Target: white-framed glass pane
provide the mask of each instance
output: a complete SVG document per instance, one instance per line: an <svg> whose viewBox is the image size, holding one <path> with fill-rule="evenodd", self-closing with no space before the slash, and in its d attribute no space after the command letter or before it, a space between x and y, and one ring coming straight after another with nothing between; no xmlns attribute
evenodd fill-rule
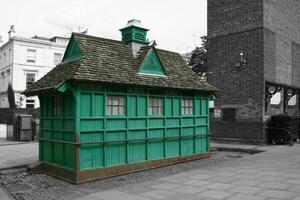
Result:
<svg viewBox="0 0 300 200"><path fill-rule="evenodd" d="M194 109L193 100L191 99L182 99L182 107L181 111L183 111L180 113L185 114L193 114L193 107Z"/></svg>
<svg viewBox="0 0 300 200"><path fill-rule="evenodd" d="M54 53L54 64L56 65L60 63L62 59L62 54L58 53Z"/></svg>
<svg viewBox="0 0 300 200"><path fill-rule="evenodd" d="M293 95L295 96L292 96L288 102L288 105L291 106L295 106L297 103L297 95Z"/></svg>
<svg viewBox="0 0 300 200"><path fill-rule="evenodd" d="M112 109L112 114L114 115L118 115L118 106L113 106Z"/></svg>
<svg viewBox="0 0 300 200"><path fill-rule="evenodd" d="M106 106L106 113L107 115L111 115L112 113L112 107L110 106Z"/></svg>
<svg viewBox="0 0 300 200"><path fill-rule="evenodd" d="M270 101L270 104L273 105L279 105L281 101L281 94L282 93L278 92L274 95L273 96Z"/></svg>
<svg viewBox="0 0 300 200"><path fill-rule="evenodd" d="M108 115L124 115L125 111L125 98L122 96L107 96L106 113Z"/></svg>
<svg viewBox="0 0 300 200"><path fill-rule="evenodd" d="M26 88L27 88L32 85L35 81L35 73L26 73Z"/></svg>
<svg viewBox="0 0 300 200"><path fill-rule="evenodd" d="M162 114L163 104L163 99L158 97L150 97L149 99L148 110L148 114L151 115L160 115Z"/></svg>
<svg viewBox="0 0 300 200"><path fill-rule="evenodd" d="M27 62L34 63L36 62L36 50L30 49L28 49L27 52Z"/></svg>
<svg viewBox="0 0 300 200"><path fill-rule="evenodd" d="M125 111L124 113L124 106L120 106L119 109L119 115L124 115Z"/></svg>
<svg viewBox="0 0 300 200"><path fill-rule="evenodd" d="M124 105L125 98L123 97L119 97L119 105Z"/></svg>

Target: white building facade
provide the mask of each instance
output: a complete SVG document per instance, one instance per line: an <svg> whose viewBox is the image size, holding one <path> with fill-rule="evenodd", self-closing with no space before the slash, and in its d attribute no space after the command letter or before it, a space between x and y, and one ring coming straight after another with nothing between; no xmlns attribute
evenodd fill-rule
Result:
<svg viewBox="0 0 300 200"><path fill-rule="evenodd" d="M69 39L62 37L44 38L36 36L31 38L27 38L13 35L10 29L9 36L9 41L8 41L0 47L0 108L8 108L9 106L7 91L9 83L11 83L15 96L15 100L17 107L24 108L39 108L39 102L37 97L26 97L20 93L28 87L28 86L42 77L61 61Z"/></svg>

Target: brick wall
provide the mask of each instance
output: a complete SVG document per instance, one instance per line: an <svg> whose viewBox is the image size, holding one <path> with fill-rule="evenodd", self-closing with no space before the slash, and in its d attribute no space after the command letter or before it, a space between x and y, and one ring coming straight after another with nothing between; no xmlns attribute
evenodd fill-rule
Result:
<svg viewBox="0 0 300 200"><path fill-rule="evenodd" d="M219 89L215 103L217 109L235 108L235 122L225 122L221 119L212 119L212 123L211 132L220 137L228 137L246 139L265 139L264 132L264 125L265 115L278 114L283 112L283 102L278 106L269 106L267 114L264 111L264 81L269 81L286 84L300 87L300 0L290 0L286 1L280 0L208 0L208 81L214 85ZM288 113L295 115L299 114L299 97L296 106L287 106ZM239 53L244 51L247 62L246 66L237 67L237 64L240 59Z"/></svg>
<svg viewBox="0 0 300 200"><path fill-rule="evenodd" d="M208 37L214 37L222 35L244 31L254 29L263 26L263 0L241 0L243 1L237 0L208 0Z"/></svg>
<svg viewBox="0 0 300 200"><path fill-rule="evenodd" d="M262 110L263 102L263 33L263 29L259 28L254 30L222 36L215 38L210 38L208 45L208 60L209 72L208 81L215 85L220 90L217 94L217 98L215 102L215 106L220 108L231 107L236 108L236 119L239 121L261 121L263 116ZM240 52L245 52L245 58L248 63L244 66L237 66L240 62Z"/></svg>

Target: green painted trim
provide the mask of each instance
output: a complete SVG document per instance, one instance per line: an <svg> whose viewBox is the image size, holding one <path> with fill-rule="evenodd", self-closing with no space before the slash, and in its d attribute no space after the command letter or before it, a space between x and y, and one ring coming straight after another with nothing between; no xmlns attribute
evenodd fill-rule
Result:
<svg viewBox="0 0 300 200"><path fill-rule="evenodd" d="M153 48L151 48L144 60L142 64L139 69L139 72L145 74L161 75L165 75L165 73L162 65L157 54L153 46Z"/></svg>
<svg viewBox="0 0 300 200"><path fill-rule="evenodd" d="M80 59L83 55L83 53L81 49L74 36L75 35L72 35L70 40L65 51L62 62L72 61L75 60Z"/></svg>

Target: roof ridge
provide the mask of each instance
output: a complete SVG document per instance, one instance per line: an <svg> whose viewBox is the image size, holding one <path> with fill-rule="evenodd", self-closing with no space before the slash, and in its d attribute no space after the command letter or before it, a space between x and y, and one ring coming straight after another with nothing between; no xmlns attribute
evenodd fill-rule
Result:
<svg viewBox="0 0 300 200"><path fill-rule="evenodd" d="M108 42L113 42L118 43L124 45L125 45L127 44L123 42L118 40L112 39L101 37L90 35L78 33L73 32L72 35L82 37L94 39L103 41L104 40Z"/></svg>

